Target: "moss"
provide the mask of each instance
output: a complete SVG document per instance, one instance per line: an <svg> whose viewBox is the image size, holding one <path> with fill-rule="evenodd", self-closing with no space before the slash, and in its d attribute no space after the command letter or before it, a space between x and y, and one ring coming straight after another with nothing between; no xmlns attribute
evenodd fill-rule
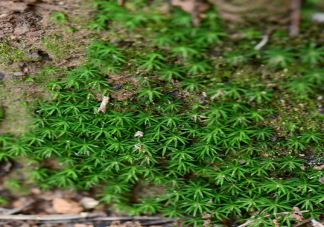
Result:
<svg viewBox="0 0 324 227"><path fill-rule="evenodd" d="M2 64L7 64L5 65L11 64L15 62L32 60L31 57L27 56L26 54L26 50L20 49L16 47L11 46L7 43L3 42L1 43L0 44L0 60Z"/></svg>
<svg viewBox="0 0 324 227"><path fill-rule="evenodd" d="M154 4L147 6L146 2L138 0L127 4L125 8L111 1L98 2L99 13L91 27L102 33L103 37L88 47L86 63L62 73L48 84L53 94L53 98L40 103L34 121L34 130L24 136L20 147L15 146L16 138L8 136L7 144L2 143L4 151L2 157L28 156L39 162L39 166L31 171L41 185L91 189L89 188L106 186L101 193L102 201L127 209L133 214L151 214L161 211L172 217L195 216L189 220L196 224L204 221L203 214L210 213L215 223L232 218L247 220L256 211L260 210L271 215L262 221L270 225L277 213L289 211L296 206L310 211L305 215L313 217L323 209L322 183L318 181L323 173L310 164L314 156L320 155L323 144L323 118L318 109L322 102L318 97L323 92L324 81L304 69L322 68L324 64L321 52L322 41L315 45L299 38L289 39L285 30L279 28L265 48L255 52L252 47L259 41L257 28L247 30L242 39L232 40L226 33L234 32L236 28L233 24L225 31L215 12L211 10L207 12L200 27L192 27L191 16L177 8L170 11L171 15L165 16L154 9ZM70 54L76 42L63 44L60 36L54 35L44 40L45 46L58 59ZM163 186L166 191L153 193L148 196L135 196L138 185ZM103 96L110 98L105 111L97 111ZM55 159L64 164L57 167L43 166L46 161ZM309 47L319 53L305 58ZM289 225L288 219L280 219L282 223ZM109 32L104 31L109 24Z"/></svg>

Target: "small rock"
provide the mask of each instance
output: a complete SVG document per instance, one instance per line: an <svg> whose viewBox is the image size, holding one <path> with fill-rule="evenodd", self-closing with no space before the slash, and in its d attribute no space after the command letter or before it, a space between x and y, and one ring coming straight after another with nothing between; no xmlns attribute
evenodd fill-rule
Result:
<svg viewBox="0 0 324 227"><path fill-rule="evenodd" d="M95 208L99 203L100 202L92 198L88 197L83 197L80 201L81 204L84 208L89 209Z"/></svg>
<svg viewBox="0 0 324 227"><path fill-rule="evenodd" d="M55 198L53 201L53 206L54 210L58 213L65 214L77 214L81 212L82 212L83 208L80 205L80 204L74 201L60 198Z"/></svg>
<svg viewBox="0 0 324 227"><path fill-rule="evenodd" d="M23 76L24 74L24 72L13 72L12 74L15 76Z"/></svg>

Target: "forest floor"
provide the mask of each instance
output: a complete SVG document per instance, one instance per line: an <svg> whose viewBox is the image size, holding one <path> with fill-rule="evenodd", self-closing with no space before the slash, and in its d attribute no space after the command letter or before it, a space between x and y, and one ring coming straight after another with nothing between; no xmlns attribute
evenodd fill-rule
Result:
<svg viewBox="0 0 324 227"><path fill-rule="evenodd" d="M46 100L49 96L48 91L45 87L49 77L56 77L44 72L45 68L55 67L65 69L80 65L85 61L87 47L101 35L88 29L88 25L94 15L94 11L89 0L24 0L20 1L2 0L0 4L0 106L6 114L0 118L4 118L0 125L0 133L7 133L19 135L28 130L33 114L32 109L25 103L40 100ZM107 205L101 204L96 197L98 190L86 191L77 191L56 189L52 190L40 190L35 184L27 182L28 174L23 169L28 164L28 160L22 159L8 162L4 161L0 162L0 205L0 217L5 214L48 215L71 215L83 212L100 216L105 215L111 217L122 215L112 212L107 212ZM269 1L258 1L260 5L251 7L230 5L220 0L214 0L220 7L221 16L234 24L242 19L240 14L249 14L248 21L265 19L268 26L275 23L274 28L282 31L286 29L289 16L285 12L290 7L286 0L279 11L274 3L265 13L260 15L260 11ZM112 226L116 227L161 226L173 226L169 223L163 223L164 219L157 217L151 217L152 219L139 222L125 222L97 221L83 219L58 223L54 220L39 221L35 220L26 221L12 220L0 221L0 226L10 227L15 226L31 227L38 226L48 227L57 226L71 227ZM297 101L294 108L287 109L283 108L275 120L269 119L267 124L274 127L278 126L278 137L283 126L281 124L291 117L302 116L301 119L307 118L308 112L303 112L304 107L308 105L302 101ZM227 44L234 44L246 34L239 32L232 32ZM319 95L316 103L308 104L320 111L324 110L320 104L323 97ZM273 28L267 26L259 25L265 33ZM274 73L273 77L281 78L285 71ZM233 31L241 26L229 25L229 30ZM278 99L277 106L289 105ZM278 86L269 82L266 86L269 88ZM266 67L262 73L266 78L268 73ZM259 43L251 42L251 49ZM124 78L116 78L116 83ZM319 38L323 39L323 35L319 34ZM287 101L290 97L284 97Z"/></svg>

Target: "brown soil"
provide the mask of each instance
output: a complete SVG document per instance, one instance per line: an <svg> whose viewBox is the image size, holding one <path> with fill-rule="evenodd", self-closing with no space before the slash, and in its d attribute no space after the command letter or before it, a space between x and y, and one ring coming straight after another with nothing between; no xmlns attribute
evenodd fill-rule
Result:
<svg viewBox="0 0 324 227"><path fill-rule="evenodd" d="M0 56L1 54L1 47L7 55L0 57L0 81L4 81L0 85L0 106L5 106L6 117L5 121L1 123L0 133L10 133L19 134L23 133L28 126L30 113L27 112L26 106L22 105L20 101L27 101L44 98L47 94L44 88L44 79L41 78L41 73L42 67L48 65L57 66L61 68L72 67L81 64L84 60L86 46L92 41L89 37L92 33L86 27L92 11L88 4L87 0L64 0L60 1L52 0L1 0L0 5ZM67 21L62 23L51 17L54 12L62 12L66 15ZM11 51L7 51L3 48L9 48ZM31 80L26 80L26 78L31 78Z"/></svg>

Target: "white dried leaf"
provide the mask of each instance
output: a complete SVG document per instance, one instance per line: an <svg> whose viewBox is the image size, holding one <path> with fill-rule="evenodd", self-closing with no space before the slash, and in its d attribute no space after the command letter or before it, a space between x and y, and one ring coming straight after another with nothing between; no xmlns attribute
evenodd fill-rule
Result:
<svg viewBox="0 0 324 227"><path fill-rule="evenodd" d="M135 137L143 137L144 135L145 134L141 131L137 131L134 136Z"/></svg>
<svg viewBox="0 0 324 227"><path fill-rule="evenodd" d="M109 104L109 99L111 99L107 96L104 96L101 103L100 107L98 108L98 112L100 112L105 113L107 106L108 102Z"/></svg>
<svg viewBox="0 0 324 227"><path fill-rule="evenodd" d="M324 225L317 221L313 219L310 221L312 222L312 226L315 227L324 227Z"/></svg>
<svg viewBox="0 0 324 227"><path fill-rule="evenodd" d="M88 197L84 197L80 200L80 204L87 209L92 209L96 207L98 204L99 206L99 201L95 200L95 199Z"/></svg>

